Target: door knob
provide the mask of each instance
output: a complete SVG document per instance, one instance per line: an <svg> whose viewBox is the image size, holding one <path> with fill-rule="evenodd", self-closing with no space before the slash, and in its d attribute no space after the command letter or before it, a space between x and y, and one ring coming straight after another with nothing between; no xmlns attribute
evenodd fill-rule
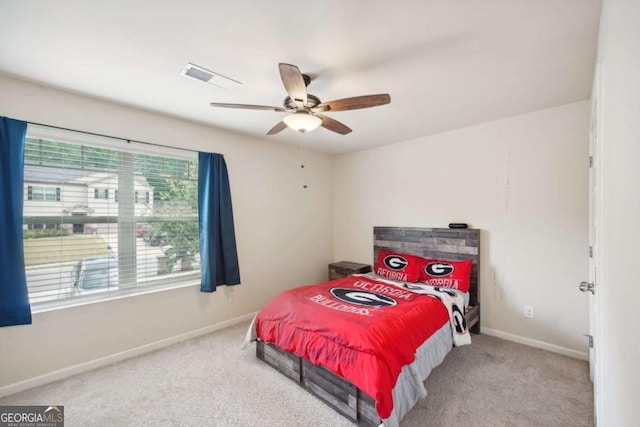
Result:
<svg viewBox="0 0 640 427"><path fill-rule="evenodd" d="M579 286L579 290L583 292L590 292L593 294L595 294L595 289L594 291L595 285L596 284L590 282L582 281Z"/></svg>

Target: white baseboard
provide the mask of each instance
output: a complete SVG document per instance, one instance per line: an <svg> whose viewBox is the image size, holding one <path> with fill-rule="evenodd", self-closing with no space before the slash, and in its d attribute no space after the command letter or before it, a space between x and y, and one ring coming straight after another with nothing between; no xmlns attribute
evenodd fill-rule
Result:
<svg viewBox="0 0 640 427"><path fill-rule="evenodd" d="M508 333L488 328L481 327L481 333L511 341L537 348L543 349L555 353L573 358L587 361L589 360L589 356L588 352L583 352L556 345Z"/></svg>
<svg viewBox="0 0 640 427"><path fill-rule="evenodd" d="M0 387L0 397L3 397L37 387L94 369L160 349L186 340L210 333L252 319L256 313L251 313L245 315L192 331L117 353L94 360L58 370L36 377L16 383Z"/></svg>

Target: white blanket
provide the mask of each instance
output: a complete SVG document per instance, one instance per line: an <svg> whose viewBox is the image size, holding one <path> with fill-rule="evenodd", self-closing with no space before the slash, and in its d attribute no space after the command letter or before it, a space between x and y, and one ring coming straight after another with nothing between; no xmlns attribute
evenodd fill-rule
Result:
<svg viewBox="0 0 640 427"><path fill-rule="evenodd" d="M465 307L463 295L459 292L445 287L436 287L429 285L418 283L413 283L399 282L382 278L379 276L369 274L370 276L382 281L401 287L408 289L414 292L431 296L441 301L447 309L451 325L453 342L455 346L471 344L471 338L464 315Z"/></svg>
<svg viewBox="0 0 640 427"><path fill-rule="evenodd" d="M429 295L440 300L447 308L452 328L453 340L455 346L471 344L471 339L464 314L465 307L462 295L448 288L440 287L435 287L423 284L413 283L409 284L405 282L404 287L418 293Z"/></svg>

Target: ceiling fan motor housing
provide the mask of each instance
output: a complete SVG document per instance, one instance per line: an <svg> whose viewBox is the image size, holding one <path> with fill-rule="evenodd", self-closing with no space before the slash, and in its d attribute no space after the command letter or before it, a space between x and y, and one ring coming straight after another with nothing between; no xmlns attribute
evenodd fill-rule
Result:
<svg viewBox="0 0 640 427"><path fill-rule="evenodd" d="M307 94L307 101L304 105L308 108L312 108L315 107L321 103L321 100L317 97L311 94ZM296 101L292 100L290 96L288 96L284 99L283 104L284 108L290 110L294 110L298 108Z"/></svg>

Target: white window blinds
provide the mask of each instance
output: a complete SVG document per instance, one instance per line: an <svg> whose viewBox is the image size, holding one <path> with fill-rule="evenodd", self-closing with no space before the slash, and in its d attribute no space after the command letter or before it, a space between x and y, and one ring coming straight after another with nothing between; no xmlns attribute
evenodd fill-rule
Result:
<svg viewBox="0 0 640 427"><path fill-rule="evenodd" d="M85 144L82 136L45 138L35 137L29 131L25 149L24 195L24 246L26 273L31 304L68 300L86 296L101 298L116 294L139 291L154 286L163 286L198 281L200 273L197 198L197 162L195 153L173 149L173 154L151 155L149 147L121 142L95 144L88 136Z"/></svg>

